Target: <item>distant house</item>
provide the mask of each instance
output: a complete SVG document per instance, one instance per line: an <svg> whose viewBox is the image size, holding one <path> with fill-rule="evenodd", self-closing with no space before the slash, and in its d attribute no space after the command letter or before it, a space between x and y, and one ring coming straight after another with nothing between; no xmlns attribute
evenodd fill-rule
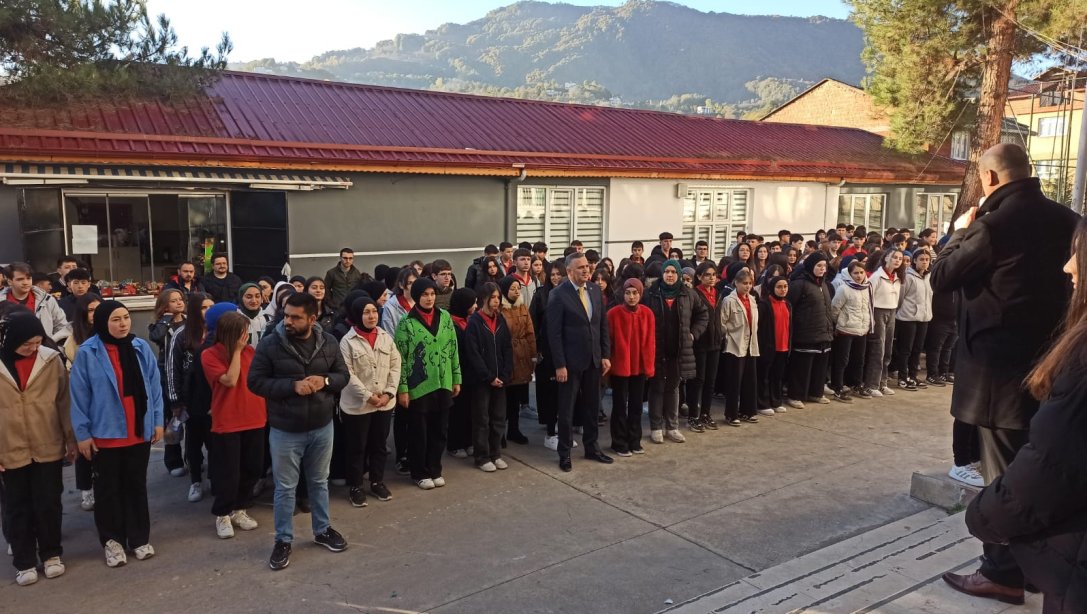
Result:
<svg viewBox="0 0 1087 614"><path fill-rule="evenodd" d="M0 262L23 259L50 271L58 254L75 253L88 260L101 280L130 280L140 293L165 279L185 259L207 267L211 252L226 251L241 276L276 275L285 262L298 274L319 274L331 266L344 245L356 249L356 264L368 271L376 264L447 258L459 272L488 244L503 240L547 242L556 256L575 238L616 258L625 256L632 240L654 240L661 230L672 231L684 252L706 239L714 257L721 258L738 229L773 235L781 227L808 234L842 220L876 229L909 225L917 197L951 196L962 179L964 165L942 157L908 156L884 148L879 135L851 128L728 120L649 111L488 97L228 72L201 97L190 101L73 103L63 108L0 108L0 217L18 222L0 226ZM124 299L149 307L152 296Z"/></svg>
<svg viewBox="0 0 1087 614"><path fill-rule="evenodd" d="M1076 72L1054 67L1037 76L1034 81L1021 85L1010 92L1007 107L1007 114L1026 126L1027 150L1035 167L1035 174L1043 181L1043 186L1051 197L1066 201L1070 198L1078 151L1080 128L1083 117L1085 90L1087 83L1087 71Z"/></svg>

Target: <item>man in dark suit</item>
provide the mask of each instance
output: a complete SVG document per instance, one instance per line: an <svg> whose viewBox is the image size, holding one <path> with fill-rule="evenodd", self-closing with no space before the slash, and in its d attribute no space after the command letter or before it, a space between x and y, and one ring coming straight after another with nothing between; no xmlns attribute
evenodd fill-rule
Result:
<svg viewBox="0 0 1087 614"><path fill-rule="evenodd" d="M612 463L613 459L603 453L597 441L598 428L596 418L600 406L599 391L601 377L610 370L610 343L606 316L599 286L589 282L591 274L589 262L583 253L574 252L565 259L568 279L552 290L548 298L546 318L548 341L556 370L556 379L558 386L558 443L559 465L563 471L571 471L572 421L575 410L582 416L585 457L603 463Z"/></svg>
<svg viewBox="0 0 1087 614"><path fill-rule="evenodd" d="M981 471L987 485L1001 475L1028 439L1030 422L1040 405L1021 384L1038 359L1046 352L1066 310L1069 297L1068 279L1062 269L1070 254L1072 234L1080 216L1044 196L1038 178L1031 178L1029 157L1018 145L1002 144L985 151L978 162L985 199L980 206L971 208L955 223L956 229L932 266L931 284L935 292L959 292L960 309L955 384L950 412L957 420L978 427L981 447ZM971 575L944 574L943 579L958 591L1011 603L1023 603L1025 578L1007 545L985 543L980 570Z"/></svg>

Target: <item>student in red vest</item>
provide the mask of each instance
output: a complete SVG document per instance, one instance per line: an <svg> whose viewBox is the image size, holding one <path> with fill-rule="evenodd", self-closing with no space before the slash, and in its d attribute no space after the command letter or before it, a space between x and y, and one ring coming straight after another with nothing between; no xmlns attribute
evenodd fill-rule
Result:
<svg viewBox="0 0 1087 614"><path fill-rule="evenodd" d="M654 376L655 354L655 319L652 310L640 304L643 292L643 285L640 280L632 278L623 283L623 304L613 307L608 313L609 334L611 339L612 365L610 376L613 393L613 400L610 426L613 450L620 458L645 453L641 443L642 433L642 403L647 379Z"/></svg>

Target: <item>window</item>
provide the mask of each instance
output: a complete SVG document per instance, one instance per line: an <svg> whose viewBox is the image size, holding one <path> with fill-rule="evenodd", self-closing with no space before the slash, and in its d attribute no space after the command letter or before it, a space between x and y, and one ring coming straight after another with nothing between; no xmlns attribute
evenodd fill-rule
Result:
<svg viewBox="0 0 1087 614"><path fill-rule="evenodd" d="M1050 137L1061 136L1065 131L1064 117L1048 117L1039 119L1038 137Z"/></svg>
<svg viewBox="0 0 1087 614"><path fill-rule="evenodd" d="M1039 97L1039 103L1042 107L1063 105L1070 100L1069 91L1059 86L1050 90L1042 92Z"/></svg>
<svg viewBox="0 0 1087 614"><path fill-rule="evenodd" d="M970 133L966 131L957 131L952 135L951 154L951 158L955 160L965 160L969 157L970 139Z"/></svg>
<svg viewBox="0 0 1087 614"><path fill-rule="evenodd" d="M1048 160L1044 161L1037 161L1035 164L1035 174L1039 179L1044 181L1049 180L1054 180L1058 179L1061 173L1063 165L1061 160Z"/></svg>
<svg viewBox="0 0 1087 614"><path fill-rule="evenodd" d="M516 227L517 241L535 242L540 241L546 242L552 250L559 253L575 239L581 240L586 249L602 250L604 233L604 188L594 187L585 188L575 187L520 187L518 195Z"/></svg>
<svg viewBox="0 0 1087 614"><path fill-rule="evenodd" d="M682 233L677 239L676 245L683 251L685 256L693 255L695 242L702 240L708 241L710 258L717 260L724 256L738 231L745 230L749 217L750 190L730 188L693 188L688 191L683 203L683 220Z"/></svg>
<svg viewBox="0 0 1087 614"><path fill-rule="evenodd" d="M935 229L941 236L946 233L952 218L957 198L955 194L950 193L940 194L923 193L916 196L916 210L915 221L918 235L925 228Z"/></svg>
<svg viewBox="0 0 1087 614"><path fill-rule="evenodd" d="M887 197L887 194L840 194L839 202L838 222L850 224L857 226L864 225L869 232L881 232L883 227L883 213Z"/></svg>

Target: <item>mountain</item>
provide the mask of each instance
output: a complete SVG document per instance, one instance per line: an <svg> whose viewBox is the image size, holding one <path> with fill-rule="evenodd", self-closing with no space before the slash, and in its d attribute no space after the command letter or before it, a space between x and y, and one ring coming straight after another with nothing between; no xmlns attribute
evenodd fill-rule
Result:
<svg viewBox="0 0 1087 614"><path fill-rule="evenodd" d="M234 69L394 86L718 114L735 116L779 103L826 76L857 84L865 74L860 55L863 45L862 32L848 21L821 17L803 18L705 13L673 3L649 0L632 0L619 7L585 7L524 0L492 11L481 19L465 24L446 24L422 34L401 34L370 47L326 52L305 63L281 63L271 59L232 65Z"/></svg>

